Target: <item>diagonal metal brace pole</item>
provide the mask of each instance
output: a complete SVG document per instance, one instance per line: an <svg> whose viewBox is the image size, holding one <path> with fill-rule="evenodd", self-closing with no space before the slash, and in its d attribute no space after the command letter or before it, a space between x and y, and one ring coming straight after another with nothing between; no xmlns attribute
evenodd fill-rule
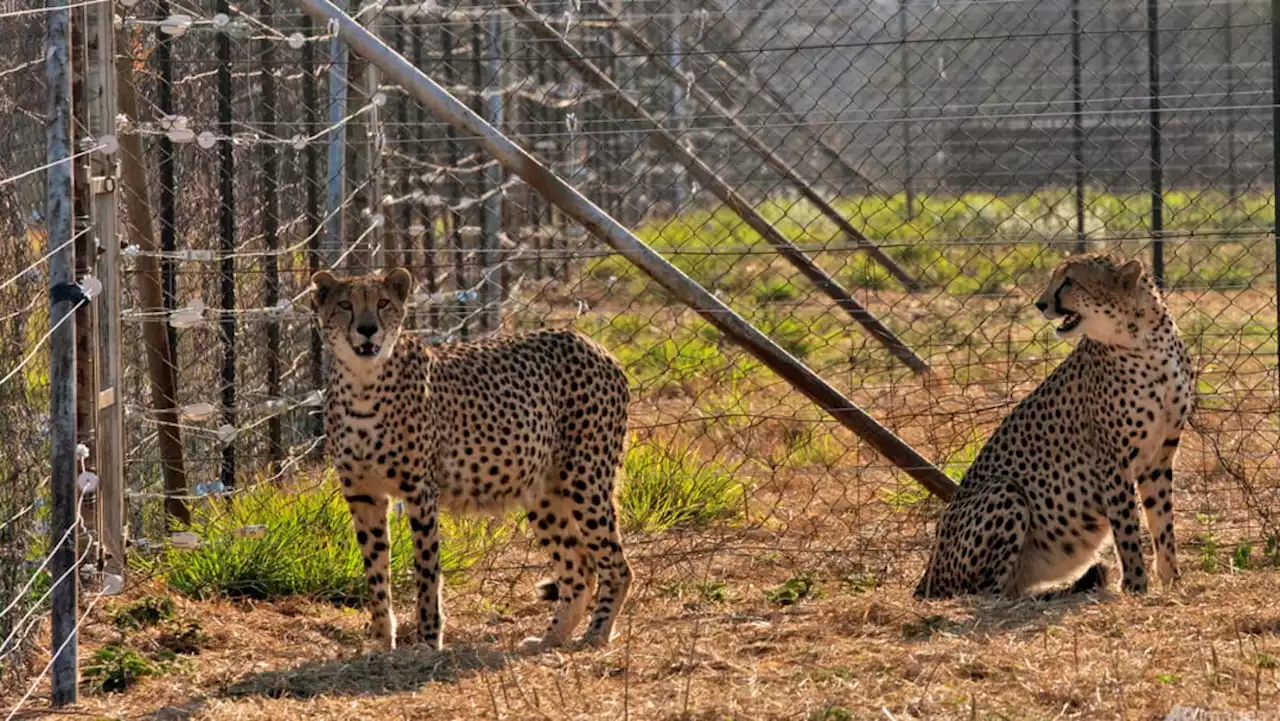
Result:
<svg viewBox="0 0 1280 721"><path fill-rule="evenodd" d="M603 96L617 114L634 119L644 126L651 141L679 162L682 166L772 246L813 284L832 299L895 356L918 375L931 375L928 365L861 304L851 294L773 226L745 199L738 194L707 165L682 145L679 140L632 98L625 94L609 76L591 62L561 34L521 0L501 0L503 7L527 26L539 40L547 43L567 62L604 91ZM879 253L878 248L868 252Z"/></svg>
<svg viewBox="0 0 1280 721"><path fill-rule="evenodd" d="M878 422L840 392L671 263L466 106L328 0L293 0L297 6L319 21L328 23L351 49L379 68L391 82L399 85L434 114L467 134L477 145L597 237L602 239L707 321L744 348L935 495L949 501L956 489L955 483L898 436Z"/></svg>
<svg viewBox="0 0 1280 721"><path fill-rule="evenodd" d="M744 85L759 99L768 103L794 128L806 133L814 142L816 148L832 162L840 166L845 173L858 179L872 190L885 195L892 194L863 172L855 167L819 132L813 128L809 122L790 108L785 97L771 87L769 80L738 55L747 53L737 42L748 35L751 27L737 28L717 0L697 0L704 9L723 18L724 23L734 30L736 37L722 38L731 51L722 55L704 55L703 57L727 74L735 81ZM765 51L756 51L757 57Z"/></svg>
<svg viewBox="0 0 1280 721"><path fill-rule="evenodd" d="M695 97L728 123L730 128L746 145L757 153L776 172L788 181L847 237L854 241L896 278L910 291L919 290L919 283L889 257L835 208L829 199L818 193L813 184L770 148L749 128L707 91L697 84L697 74L683 72L676 67L633 27L598 1L591 0L598 12L607 20L629 41L655 61L657 68L675 82L688 87Z"/></svg>

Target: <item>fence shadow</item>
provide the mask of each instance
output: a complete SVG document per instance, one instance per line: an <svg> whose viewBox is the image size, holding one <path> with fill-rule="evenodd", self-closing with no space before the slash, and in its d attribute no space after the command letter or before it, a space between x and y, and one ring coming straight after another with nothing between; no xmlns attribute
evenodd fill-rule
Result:
<svg viewBox="0 0 1280 721"><path fill-rule="evenodd" d="M430 683L454 683L460 678L483 671L500 670L506 663L506 654L487 648L448 648L439 652L408 645L390 652L373 653L355 658L343 658L309 663L293 668L266 671L250 674L226 690L223 696L239 698L251 697L311 699L324 695L354 696L367 695L386 695L417 690Z"/></svg>

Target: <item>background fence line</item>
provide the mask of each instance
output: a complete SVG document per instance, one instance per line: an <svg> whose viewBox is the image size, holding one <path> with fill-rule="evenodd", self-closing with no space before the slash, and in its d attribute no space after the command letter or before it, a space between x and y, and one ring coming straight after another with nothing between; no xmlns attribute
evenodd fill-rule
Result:
<svg viewBox="0 0 1280 721"><path fill-rule="evenodd" d="M359 596L359 567L329 574L327 583L273 577L265 567L218 565L220 550L321 548L346 527L321 452L324 360L306 295L309 276L322 267L357 273L403 264L418 279L410 331L439 344L540 327L573 327L599 340L622 360L633 383L632 436L622 477L627 539L653 589L723 573L770 585L791 576L903 587L918 576L941 503L742 347L487 153L479 139L440 120L291 3L255 3L93 0L67 9L18 0L0 9L0 238L0 427L9 445L0 469L0 697L39 681L49 651L37 623L76 581L97 599L123 574L132 588L163 568L177 591L237 595L297 592L339 599ZM1182 550L1206 569L1277 561L1280 545L1280 392L1275 215L1280 35L1271 4L1253 0L874 0L667 0L354 3L346 8L363 25L828 383L838 412L865 411L957 482L994 426L1068 352L1029 303L1063 256L1094 249L1142 258L1157 278L1200 367L1199 405L1177 467ZM455 573L511 590L539 567L514 519L449 526ZM65 398L49 356L69 328L43 294L90 274L103 284L92 303L78 303L81 372L79 436L49 419ZM123 22L109 45L67 40L81 88L49 84L49 44L65 11L76 31L103 40L101 23L117 14ZM75 109L74 141L64 162L45 135L50 98ZM81 510L63 493L84 471L100 479ZM45 206L50 193L77 205L71 230ZM63 639L74 635L81 613L65 606ZM68 191L52 183L62 171L78 175ZM67 443L90 450L68 467Z"/></svg>

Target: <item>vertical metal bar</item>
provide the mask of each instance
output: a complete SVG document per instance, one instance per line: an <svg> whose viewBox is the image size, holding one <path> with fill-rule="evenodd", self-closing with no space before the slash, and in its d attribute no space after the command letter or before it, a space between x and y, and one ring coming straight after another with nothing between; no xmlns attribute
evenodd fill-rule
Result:
<svg viewBox="0 0 1280 721"><path fill-rule="evenodd" d="M910 114L911 104L910 89L910 74L907 15L907 0L899 0L897 13L900 44L899 49L899 67L900 109L902 140L902 148L904 168L903 183L906 198L906 217L913 220L916 215L916 203L914 187L914 174L912 150L912 132Z"/></svg>
<svg viewBox="0 0 1280 721"><path fill-rule="evenodd" d="M483 190L486 195L483 206L481 264L484 276L480 287L480 300L483 308L481 318L484 330L497 330L500 324L501 276L499 270L499 239L502 229L503 195L500 190L503 183L504 169L495 161L490 161L485 170ZM503 121L502 47L503 31L503 13L495 1L490 6L487 35L485 45L485 62L484 95L486 120L495 127L501 128Z"/></svg>
<svg viewBox="0 0 1280 721"><path fill-rule="evenodd" d="M313 274L321 269L321 233L320 188L323 181L320 174L320 154L315 142L307 142L304 149L304 170L306 227L308 240L308 271ZM301 60L303 68L302 90L301 94L304 108L304 123L301 135L305 137L313 136L320 125L321 119L318 98L318 80L316 76L315 42L305 42L301 52ZM310 385L312 389L324 388L323 341L318 324L312 322L310 330ZM316 413L311 416L311 434L317 438L323 435L323 414ZM314 21L304 13L300 25L304 36L310 37ZM322 444L317 444L315 454L322 455L324 450Z"/></svg>
<svg viewBox="0 0 1280 721"><path fill-rule="evenodd" d="M455 172L447 172L445 200L446 207L447 231L451 236L451 251L453 255L453 288L459 292L465 288L464 265L464 252L460 215L457 209L460 201L461 189L459 179ZM454 46L456 39L453 24L457 20L446 16L441 24L441 55L443 64L442 73L444 82L449 86L455 82L457 73L454 63ZM447 162L450 169L457 168L461 155L456 131L451 125L446 131ZM459 295L454 301L457 314L465 318L466 312L465 300ZM461 337L468 336L465 320L459 330Z"/></svg>
<svg viewBox="0 0 1280 721"><path fill-rule="evenodd" d="M279 269L279 246L280 204L278 194L280 179L280 166L277 146L273 143L259 144L262 175L262 232L267 253L263 266L264 304L268 307L276 307L280 298ZM268 138L277 137L276 49L277 41L267 38L259 42L259 63L262 101L260 111L261 132ZM267 354L266 358L267 396L277 402L281 396L281 330L279 321L273 317L266 324ZM281 415L274 411L268 420L268 454L273 476L278 470L284 459L284 450ZM275 12L271 0L260 0L260 20L268 26L274 26Z"/></svg>
<svg viewBox="0 0 1280 721"><path fill-rule="evenodd" d="M121 284L120 243L117 236L117 210L116 179L118 175L118 155L94 154L93 223L99 253L94 274L104 285L98 300L100 382L102 387L98 405L98 463L99 487L96 495L101 521L99 535L106 558L104 568L107 573L124 577L124 506L122 384L123 378L121 350ZM116 133L116 115L115 35L112 4L88 6L87 11L92 20L86 27L89 34L89 70L87 78L90 103L90 131L96 138Z"/></svg>
<svg viewBox="0 0 1280 721"><path fill-rule="evenodd" d="M223 423L232 427L236 426L236 340L237 320L235 314L236 283L234 254L236 226L234 144L229 140L234 130L232 123L233 103L232 89L231 38L227 32L218 32L215 39L217 102L217 129L221 138L219 170L219 227L221 259L220 272L221 317L220 321L223 349L221 376L222 416ZM225 488L234 488L236 477L235 441L233 437L223 449L220 477ZM216 0L215 12L231 15L229 0Z"/></svg>
<svg viewBox="0 0 1280 721"><path fill-rule="evenodd" d="M75 530L79 524L76 476L76 384L75 371L77 303L69 297L56 295L74 287L74 252L72 245L74 218L73 150L74 140L70 32L71 15L67 0L54 0L48 13L45 62L48 97L46 124L47 195L45 211L50 275L50 377L51 456L50 575L57 581L51 591L52 670L51 685L52 702L57 707L78 701L78 650L77 627L79 587Z"/></svg>
<svg viewBox="0 0 1280 721"><path fill-rule="evenodd" d="M96 303L81 303L76 312L76 395L77 407L76 426L77 442L87 448L88 454L81 462L84 469L97 473L98 445L97 431L99 382L98 375L98 324ZM82 278L93 273L97 256L96 238L91 225L93 219L91 189L93 153L79 156L73 165L75 278ZM91 119L88 99L88 81L87 8L79 6L71 17L72 106L75 129L88 135ZM101 536L101 509L93 492L80 500L81 529L78 555L91 557L96 565L101 563L102 545L89 546ZM73 142L79 133L73 130Z"/></svg>
<svg viewBox="0 0 1280 721"><path fill-rule="evenodd" d="M327 0L294 0L300 7L319 19L336 23L338 33L358 53L379 66L391 81L402 86L437 115L465 131L479 147L522 178L586 229L606 242L732 340L737 341L770 368L944 501L955 493L955 483L890 430L881 425L850 400L749 323L744 318L690 278L517 145L470 110L429 77L412 66Z"/></svg>
<svg viewBox="0 0 1280 721"><path fill-rule="evenodd" d="M165 310L172 311L177 308L175 260L172 255L176 249L176 156L174 144L167 134L160 134L159 139L159 158L160 248L166 254L161 260ZM161 116L173 115L173 68L172 47L173 37L157 28L155 53L158 67L157 98L157 110ZM169 347L169 357L175 363L173 372L176 377L177 342L176 329L166 324L165 328ZM171 14L170 0L157 0L157 14L162 21Z"/></svg>
<svg viewBox="0 0 1280 721"><path fill-rule="evenodd" d="M1280 209L1280 189L1280 142L1275 134L1280 130L1280 0L1271 0L1270 12L1271 30L1272 118L1273 127L1272 154L1273 187L1273 258L1280 260ZM1280 325L1280 262L1276 262L1274 270L1276 283L1273 297L1276 307L1278 325ZM1278 350L1278 371L1280 371L1280 350Z"/></svg>
<svg viewBox="0 0 1280 721"><path fill-rule="evenodd" d="M325 215L326 229L322 246L323 263L330 268L336 265L342 252L344 222L345 168L345 144L346 128L343 122L347 113L347 50L343 42L336 36L330 40L330 65L328 73L328 117L329 121ZM346 0L339 0L338 8L345 9Z"/></svg>
<svg viewBox="0 0 1280 721"><path fill-rule="evenodd" d="M376 216L383 218L381 227L370 232L369 267L374 268L386 267L388 244L393 238L390 225L383 216L384 166L382 152L385 136L382 107L375 100L379 92L379 72L375 66L364 62L362 82L365 102L369 103L369 110L363 124L365 145L361 149L365 159L364 170L368 175L368 187L365 194L370 223ZM370 4L369 18L365 24L376 36L381 34L382 19L380 7Z"/></svg>
<svg viewBox="0 0 1280 721"><path fill-rule="evenodd" d="M1152 276L1158 287L1164 288L1163 196L1163 174L1161 116L1162 106L1160 81L1159 0L1147 0L1148 76L1149 110L1149 141L1151 222L1152 244Z"/></svg>
<svg viewBox="0 0 1280 721"><path fill-rule="evenodd" d="M682 62L683 52L680 34L682 20L679 10L678 0L672 0L671 4L664 4L658 11L670 13L671 17L665 22L658 25L667 35L663 43L663 52L669 65L678 73L683 73ZM685 87L680 83L674 82L669 85L667 127L682 145L686 145L684 108L685 96ZM672 185L673 213L679 213L688 204L688 175L683 167L677 164Z"/></svg>
<svg viewBox="0 0 1280 721"><path fill-rule="evenodd" d="M140 250L134 275L140 309L145 315L142 322L152 407L156 419L158 443L161 452L167 528L173 520L184 524L191 519L182 497L187 491L182 439L176 400L176 374L165 322L162 271L155 254L159 248L154 230L146 174L143 166L144 154L139 134L126 132L120 136L121 182L133 237ZM117 95L120 114L136 123L141 119L133 71L133 58L125 53L116 56Z"/></svg>
<svg viewBox="0 0 1280 721"><path fill-rule="evenodd" d="M423 257L423 266L422 273L425 277L427 294L434 295L437 291L437 236L434 213L431 206L425 203L416 203L417 212L416 217L423 227L421 250ZM428 151L427 138L427 125L431 120L420 103L411 103L414 109L414 118L415 136L413 146L414 157L423 162L423 168L431 155ZM424 60L424 39L415 26L412 39L413 66L421 70ZM433 303L428 311L427 323L431 329L438 328L439 305ZM424 193L433 195L433 187L424 182L418 182ZM410 99L406 97L406 103L410 103Z"/></svg>
<svg viewBox="0 0 1280 721"><path fill-rule="evenodd" d="M1238 194L1238 184L1236 164L1236 142L1237 112L1235 106L1235 92L1236 80L1234 67L1235 47L1233 28L1235 17L1235 0L1227 0L1224 10L1224 37L1226 104L1225 110L1227 127L1226 138L1227 170L1226 177L1229 203L1234 204Z"/></svg>
<svg viewBox="0 0 1280 721"><path fill-rule="evenodd" d="M1072 121L1073 143L1072 151L1075 173L1076 247L1076 253L1084 253L1087 249L1087 238L1085 225L1086 207L1082 86L1082 26L1080 14L1080 0L1071 0L1070 8L1072 29L1071 42L1072 70L1072 96L1073 104Z"/></svg>
<svg viewBox="0 0 1280 721"><path fill-rule="evenodd" d="M414 215L419 201L412 193L416 186L415 175L418 164L399 160L395 165L396 173L393 177L397 195L401 198L399 210L398 232L403 239L402 255L393 262L413 269L416 263L414 252L416 237L412 228ZM405 157L414 158L409 138L409 108L411 104L408 98L402 94L396 94L394 110L395 145ZM403 15L393 20L391 26L396 52L406 56L408 48L408 23ZM405 320L416 328L416 317L411 316Z"/></svg>

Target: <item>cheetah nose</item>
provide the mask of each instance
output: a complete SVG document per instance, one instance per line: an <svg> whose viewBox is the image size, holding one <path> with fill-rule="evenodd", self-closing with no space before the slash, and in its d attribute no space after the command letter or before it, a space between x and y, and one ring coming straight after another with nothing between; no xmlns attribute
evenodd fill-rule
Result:
<svg viewBox="0 0 1280 721"><path fill-rule="evenodd" d="M1035 301L1035 306L1043 313L1048 307L1048 303L1042 300Z"/></svg>
<svg viewBox="0 0 1280 721"><path fill-rule="evenodd" d="M372 338L378 330L376 325L368 324L363 324L358 326L356 330L359 334L368 338Z"/></svg>

